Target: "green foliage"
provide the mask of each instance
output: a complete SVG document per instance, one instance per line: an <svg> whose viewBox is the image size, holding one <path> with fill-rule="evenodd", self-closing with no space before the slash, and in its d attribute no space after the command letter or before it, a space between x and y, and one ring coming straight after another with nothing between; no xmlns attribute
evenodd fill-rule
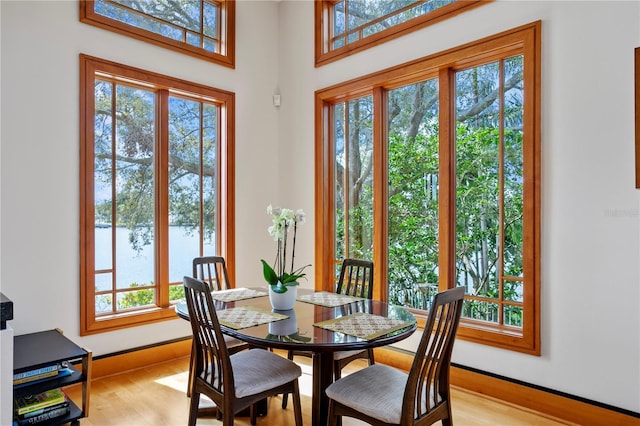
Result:
<svg viewBox="0 0 640 426"><path fill-rule="evenodd" d="M455 79L456 132L455 137L455 247L457 284L465 287L468 293L481 298L466 301L465 316L493 322L502 320L505 324L522 326L522 307L505 305L503 310L496 300L501 297L506 301L522 302L523 250L523 195L522 73L523 63L521 55L457 72ZM388 232L388 298L392 302L426 310L438 287L439 279L440 173L439 106L438 79L433 79L390 90L388 97L388 140L386 145L388 160L387 228ZM350 203L347 220L339 202L336 211L337 258L345 257L340 248L348 246L349 254L367 246L361 236L373 227L372 218L362 213L371 211L374 194L358 197L359 203ZM353 183L372 180L371 169L354 167L350 162L350 176L342 179L337 171L337 190L349 194L354 188L342 189L341 181ZM336 123L356 134L361 123L352 114L342 118L336 109ZM349 138L350 157L364 157L362 145ZM361 250L362 256L371 255L371 251ZM336 148L337 158L341 149Z"/></svg>
<svg viewBox="0 0 640 426"><path fill-rule="evenodd" d="M499 250L503 249L504 275L522 276L522 171L521 149L522 137L519 131L505 130L505 152L511 153L511 161L508 157L503 163L512 165L504 168L505 192L499 192L499 143L500 138L499 129L475 129L463 124L458 127L457 150L457 194L456 198L457 216L456 230L457 272L459 284L463 284L472 290L472 294L494 298L499 294L498 262ZM504 242L498 239L501 224L504 224ZM504 217L500 217L499 203L504 203ZM516 295L505 292L505 298L511 300Z"/></svg>
<svg viewBox="0 0 640 426"><path fill-rule="evenodd" d="M413 305L411 301L421 299L422 293L415 285L438 282L438 196L437 192L438 158L437 152L438 142L437 131L428 136L421 135L413 139L406 140L398 135L392 135L389 139L389 199L388 203L389 257L389 299L395 303Z"/></svg>
<svg viewBox="0 0 640 426"><path fill-rule="evenodd" d="M146 287L146 288L135 291L130 291L126 292L122 298L118 301L118 305L119 309L134 308L154 304L155 300L155 293L154 289L150 288L148 284L144 284L132 283L129 288Z"/></svg>
<svg viewBox="0 0 640 426"><path fill-rule="evenodd" d="M129 288L147 287L139 290L126 292L123 297L119 300L118 305L119 309L136 308L155 304L155 290L148 287L153 285L153 283L143 285L136 283L132 283ZM177 300L184 299L184 287L181 285L173 285L169 287L169 300L173 301Z"/></svg>
<svg viewBox="0 0 640 426"><path fill-rule="evenodd" d="M307 265L291 273L284 272L280 278L275 271L266 261L261 259L261 262L263 266L263 275L268 284L272 286L272 290L276 293L285 293L288 286L293 286L298 285L297 280L307 275L301 271L309 265Z"/></svg>

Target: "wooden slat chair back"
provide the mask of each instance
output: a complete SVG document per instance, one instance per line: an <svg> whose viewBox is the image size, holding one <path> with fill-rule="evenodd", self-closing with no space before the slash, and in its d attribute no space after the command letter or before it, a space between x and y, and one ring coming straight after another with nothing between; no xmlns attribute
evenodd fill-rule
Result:
<svg viewBox="0 0 640 426"><path fill-rule="evenodd" d="M425 329L412 366L405 391L405 403L402 411L415 407L416 419L425 419L426 424L443 419L448 420L442 424L451 424L450 383L450 361L464 301L464 287L459 287L439 293L435 297L425 325ZM410 416L411 410L404 415L406 424L417 423Z"/></svg>
<svg viewBox="0 0 640 426"><path fill-rule="evenodd" d="M354 259L348 258L343 260L339 279L337 284L336 293L371 299L373 292L373 262L366 260Z"/></svg>
<svg viewBox="0 0 640 426"><path fill-rule="evenodd" d="M438 421L447 426L453 425L451 409L449 378L451 355L460 319L464 297L464 287L459 287L438 293L435 297L426 322L424 330L409 373L385 365L377 364L358 371L335 382L326 389L330 399L329 412L329 426L336 425L340 416L352 417L373 425L388 426L430 425Z"/></svg>
<svg viewBox="0 0 640 426"><path fill-rule="evenodd" d="M229 280L225 261L224 257L218 256L205 256L203 257L197 257L193 259L193 269L192 276L203 281L209 285L211 291L216 291L225 290L231 288Z"/></svg>

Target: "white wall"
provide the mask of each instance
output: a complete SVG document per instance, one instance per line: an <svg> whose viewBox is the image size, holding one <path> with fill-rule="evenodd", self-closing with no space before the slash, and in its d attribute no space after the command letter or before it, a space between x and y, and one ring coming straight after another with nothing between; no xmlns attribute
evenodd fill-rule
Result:
<svg viewBox="0 0 640 426"><path fill-rule="evenodd" d="M542 356L535 357L458 341L454 353L455 362L631 410L640 412L640 343L639 199L634 187L633 152L633 48L640 45L640 6L638 2L577 2L499 1L341 61L316 69L313 65L313 4L309 1L239 1L237 13L237 68L232 71L80 23L76 1L0 1L1 83L0 236L0 290L14 301L15 318L11 324L17 334L57 327L98 355L187 335L189 326L181 320L79 338L78 214L78 53L83 53L236 92L237 276L241 283L261 283L258 259L273 251L265 208L270 203L305 209L310 219L299 234L299 261L313 262L313 95L315 90L534 21L543 20L542 107ZM271 95L280 91L282 107L272 107Z"/></svg>
<svg viewBox="0 0 640 426"><path fill-rule="evenodd" d="M640 357L639 190L634 189L634 152L633 49L640 45L640 3L636 1L498 1L367 51L316 69L313 65L313 27L310 22L314 7L311 2L283 1L280 6L280 82L283 98L280 120L281 150L297 160L291 172L301 178L289 184L288 197L312 205L313 170L309 168L313 157L313 92L319 89L539 20L542 24L542 156L541 339L542 355L538 357L458 341L454 350L454 362L619 407L640 412ZM288 181L280 181L285 189Z"/></svg>

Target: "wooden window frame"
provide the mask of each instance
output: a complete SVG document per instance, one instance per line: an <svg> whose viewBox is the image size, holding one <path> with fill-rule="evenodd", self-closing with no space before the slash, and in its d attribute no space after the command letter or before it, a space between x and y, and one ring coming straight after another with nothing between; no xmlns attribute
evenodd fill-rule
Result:
<svg viewBox="0 0 640 426"><path fill-rule="evenodd" d="M396 25L336 49L331 49L333 10L338 1L334 0L317 0L315 4L314 16L315 26L315 66L319 67L346 57L426 27L476 7L492 2L494 0L459 0L454 3L444 6L428 13ZM380 17L376 20L381 20L385 17Z"/></svg>
<svg viewBox="0 0 640 426"><path fill-rule="evenodd" d="M640 47L634 49L634 103L635 117L635 188L640 190Z"/></svg>
<svg viewBox="0 0 640 426"><path fill-rule="evenodd" d="M162 96L168 97L169 90L197 95L207 99L214 99L221 104L219 162L220 170L217 194L219 213L216 228L218 232L216 245L226 260L230 279L234 282L235 272L235 180L235 152L234 145L235 109L235 97L233 93L143 70L81 54L80 59L80 265L80 335L87 335L177 318L168 295L170 285L167 271L157 265L164 265L168 270L168 263L161 253L168 257L168 250L161 249L168 246L168 235L157 229L168 224L159 214L156 225L157 239L155 257L157 298L154 306L97 317L95 307L95 256L94 231L95 227L94 198L94 121L95 101L94 84L98 73L145 83L146 87L151 87ZM156 187L160 194L156 202L156 211L168 208L168 197L165 190L159 189L160 181L167 181L167 172L160 167L156 172ZM167 133L161 129L169 124L160 116L159 133ZM156 157L164 157L166 163L168 156L159 151ZM156 141L156 146L162 146L162 142ZM169 144L163 143L167 150Z"/></svg>
<svg viewBox="0 0 640 426"><path fill-rule="evenodd" d="M524 265L523 326L521 330L513 327L485 323L470 319L463 319L457 335L462 339L478 343L540 356L540 134L541 22L537 21L490 37L324 89L317 91L315 98L315 237L316 244L315 263L315 273L316 290L329 290L335 274L333 206L333 165L334 155L331 140L332 107L335 103L369 94L374 95L374 111L378 111L374 121L374 195L374 240L373 259L375 267L374 298L386 300L386 284L382 278L387 276L386 223L386 171L384 108L386 90L435 76L439 77L441 86L440 123L453 123L453 96L451 80L455 70L486 63L488 59L511 53L524 54L524 85L528 90L524 98L523 113L524 138L523 142L524 168ZM440 144L440 158L441 170L439 180L442 189L440 205L440 250L439 254L440 290L455 286L455 203L455 168L442 165L455 163L454 139L456 131L451 131L451 126L441 125Z"/></svg>
<svg viewBox="0 0 640 426"><path fill-rule="evenodd" d="M236 0L219 0L221 9L220 26L220 53L216 53L165 37L147 30L141 29L96 13L95 13L95 0L79 0L79 21L91 25L165 48L189 55L193 57L231 68L235 68L235 28Z"/></svg>

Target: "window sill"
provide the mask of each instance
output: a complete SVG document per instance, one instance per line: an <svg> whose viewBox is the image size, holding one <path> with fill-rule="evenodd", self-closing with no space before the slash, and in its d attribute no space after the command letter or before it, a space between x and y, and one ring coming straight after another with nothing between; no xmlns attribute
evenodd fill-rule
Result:
<svg viewBox="0 0 640 426"><path fill-rule="evenodd" d="M173 306L165 308L155 307L143 310L139 310L99 317L93 321L82 324L80 336L95 334L122 329L155 323L161 321L172 320L178 318Z"/></svg>
<svg viewBox="0 0 640 426"><path fill-rule="evenodd" d="M510 327L476 323L466 319L462 319L459 326L456 337L463 340L484 345L538 356L540 355L539 342L534 345L524 339L523 334L521 330ZM425 317L414 313L418 323L418 328L415 333L408 338L399 342L393 344L391 347L410 352L414 352L418 346L424 329Z"/></svg>

